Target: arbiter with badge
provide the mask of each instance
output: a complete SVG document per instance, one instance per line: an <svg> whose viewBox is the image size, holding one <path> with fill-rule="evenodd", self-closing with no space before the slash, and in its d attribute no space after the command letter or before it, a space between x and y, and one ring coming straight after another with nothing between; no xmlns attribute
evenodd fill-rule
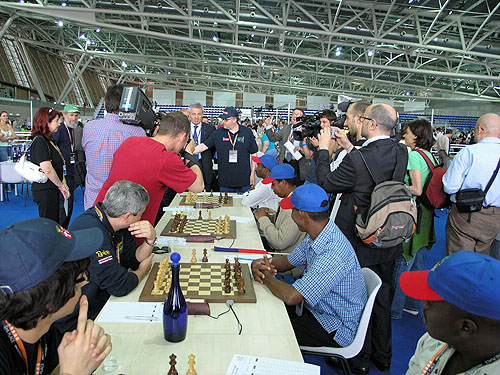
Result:
<svg viewBox="0 0 500 375"><path fill-rule="evenodd" d="M251 186L255 185L255 164L250 160L251 156L257 153L258 147L254 136L250 128L238 125L238 111L233 107L226 107L220 117L223 121L223 127L216 130L202 143L196 146L194 153L197 154L215 146L217 152L219 185L221 192L233 192L242 193L250 190Z"/></svg>
<svg viewBox="0 0 500 375"><path fill-rule="evenodd" d="M149 201L149 197L145 188L138 184L123 180L115 183L108 191L103 201L90 208L72 222L70 230L78 230L92 228L97 228L101 230L104 236L102 247L91 256L90 274L91 278L90 282L82 288L82 294L87 296L89 302L88 317L94 320L111 295L119 297L129 294L141 281L150 270L152 265L152 250L156 242L156 232L149 221L140 219ZM78 305L72 314L57 322L57 328L63 333L76 328L78 313ZM145 238L144 242L138 247L134 238Z"/></svg>

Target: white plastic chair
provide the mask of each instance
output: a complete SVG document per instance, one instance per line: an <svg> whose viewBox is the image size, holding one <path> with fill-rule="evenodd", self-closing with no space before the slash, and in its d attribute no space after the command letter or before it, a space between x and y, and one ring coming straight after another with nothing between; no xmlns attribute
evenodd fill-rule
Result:
<svg viewBox="0 0 500 375"><path fill-rule="evenodd" d="M26 183L25 179L14 170L14 163L5 163L0 163L0 184L15 184L15 194L17 197L17 184L22 184ZM2 201L4 192L8 202L8 193L2 191ZM28 186L25 187L28 189ZM26 201L25 204L26 206Z"/></svg>
<svg viewBox="0 0 500 375"><path fill-rule="evenodd" d="M344 374L349 375L351 374L350 368L347 359L352 358L360 352L363 346L374 304L375 298L382 284L380 277L375 272L368 268L362 268L363 275L365 280L368 296L355 337L352 343L345 347L320 347L300 346L301 353L331 357L335 357L340 360Z"/></svg>

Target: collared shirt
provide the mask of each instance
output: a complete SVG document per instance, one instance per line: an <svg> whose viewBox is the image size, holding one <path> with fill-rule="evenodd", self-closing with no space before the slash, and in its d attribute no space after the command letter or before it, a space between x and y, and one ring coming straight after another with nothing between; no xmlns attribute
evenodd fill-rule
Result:
<svg viewBox="0 0 500 375"><path fill-rule="evenodd" d="M125 124L120 121L117 114L107 113L103 119L98 119L88 122L83 129L83 133L82 146L85 152L87 165L86 185L84 199L84 210L92 207L101 188L108 176L112 164L113 154L123 142L127 138L133 136L146 136L145 131L141 127Z"/></svg>
<svg viewBox="0 0 500 375"><path fill-rule="evenodd" d="M379 135L381 136L376 136L368 139L363 143L361 147L364 147L368 145L373 142L378 141L376 140L387 139L391 137L388 135Z"/></svg>
<svg viewBox="0 0 500 375"><path fill-rule="evenodd" d="M343 346L349 345L354 339L367 298L366 284L354 250L347 239L333 222L329 221L314 242L308 234L304 239L288 257L289 262L295 266L305 269L303 277L294 282L293 287L304 297L306 306L325 330L329 333L336 331L334 339L337 343Z"/></svg>
<svg viewBox="0 0 500 375"><path fill-rule="evenodd" d="M452 195L451 200L455 201L454 194L460 190L476 188L484 191L499 161L500 151L500 139L493 137L486 137L476 144L467 146L456 155L446 173L443 177L443 183L445 192ZM483 205L488 206L500 207L500 171L486 195Z"/></svg>
<svg viewBox="0 0 500 375"><path fill-rule="evenodd" d="M276 211L278 209L281 199L276 195L272 189L271 184L264 184L260 181L255 187L254 189L243 194L242 205L253 208L257 208L262 207L269 208Z"/></svg>
<svg viewBox="0 0 500 375"><path fill-rule="evenodd" d="M455 352L455 349L450 346L448 346L444 343L433 338L426 332L419 340L414 354L410 360L409 364L409 368L406 375L421 375L426 366L432 361L435 366L432 371L432 375L438 375L442 373L447 363ZM456 375L491 375L500 373L500 359L487 364L481 364ZM437 357L438 361L434 361Z"/></svg>

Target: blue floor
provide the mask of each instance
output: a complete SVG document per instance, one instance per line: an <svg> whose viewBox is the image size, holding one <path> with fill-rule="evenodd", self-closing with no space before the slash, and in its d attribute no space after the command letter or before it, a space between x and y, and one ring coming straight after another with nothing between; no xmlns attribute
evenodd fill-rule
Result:
<svg viewBox="0 0 500 375"><path fill-rule="evenodd" d="M403 312L403 320L392 320L393 334L393 354L390 375L405 375L407 368L407 364L415 349L418 339L425 331L425 326L422 320L422 314L415 316ZM20 194L16 197L13 192L9 194L9 202L6 201L0 202L0 228L17 221L39 216L36 204L32 201L31 194L27 200L27 207L24 207L24 195ZM445 247L445 235L446 213L441 211L436 211L440 217L435 218L436 242L431 251L426 252L424 256L424 263L426 268L430 268L444 257ZM305 362L316 364L322 367L322 375L335 375L340 373L330 368L326 363L324 357L308 355L304 355ZM83 212L83 194L80 188L75 191L75 201L73 218L77 216ZM381 372L372 365L370 369L370 374L390 374Z"/></svg>

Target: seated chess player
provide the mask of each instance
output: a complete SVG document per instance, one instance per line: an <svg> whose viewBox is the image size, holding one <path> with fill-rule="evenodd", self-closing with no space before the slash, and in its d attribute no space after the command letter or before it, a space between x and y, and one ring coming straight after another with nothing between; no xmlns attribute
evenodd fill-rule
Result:
<svg viewBox="0 0 500 375"><path fill-rule="evenodd" d="M500 295L498 291L500 283L500 261L480 253L467 251L459 251L443 259L429 271L410 271L402 274L400 280L401 289L410 297L422 300L424 319L427 331L419 340L414 355L410 360L407 375L434 374L460 374L477 375L500 374Z"/></svg>
<svg viewBox="0 0 500 375"><path fill-rule="evenodd" d="M98 228L104 235L103 245L91 256L90 274L92 280L82 288L82 293L88 297L89 305L89 317L94 320L111 295L120 297L128 294L137 287L140 282L150 270L152 265L152 249L156 242L156 232L148 220L141 220L141 216L149 201L148 193L141 185L128 181L116 181L105 195L104 201L87 210L75 219L70 226L71 231L90 228ZM75 328L77 321L78 310L76 309L71 315L57 322L57 327L62 333ZM144 242L138 247L134 238L145 238Z"/></svg>
<svg viewBox="0 0 500 375"><path fill-rule="evenodd" d="M290 253L303 240L305 233L301 231L291 217L291 210L284 210L278 209L275 215L270 215L269 210L265 208L259 208L255 213L260 231L264 237L270 249L277 252ZM269 176L261 182L265 185L270 185L275 194L281 198L287 198L292 194L296 187L294 168L288 164L279 164L272 168Z"/></svg>
<svg viewBox="0 0 500 375"><path fill-rule="evenodd" d="M59 363L59 374L90 375L101 363L111 351L111 343L109 335L105 334L103 329L87 318L87 299L81 296L81 289L88 281L89 256L102 244L103 236L97 228L70 232L49 219L37 218L17 222L0 230L0 251L2 258L0 265L0 352L0 374L18 375L23 374L51 374ZM79 299L80 303L77 330L67 333L61 338L53 324L56 320L69 314L73 311Z"/></svg>
<svg viewBox="0 0 500 375"><path fill-rule="evenodd" d="M263 208L267 208L274 211L277 211L281 198L276 195L272 189L271 184L264 184L260 180L253 189L243 194L242 205L250 207L253 209ZM253 155L251 160L257 164L255 174L261 179L268 178L272 168L279 164L278 163L277 159L269 155L263 155L259 157Z"/></svg>
<svg viewBox="0 0 500 375"><path fill-rule="evenodd" d="M286 257L263 258L252 262L252 272L255 280L266 285L273 294L285 302L298 343L305 346L326 346L337 347L349 345L354 339L367 298L366 286L360 266L352 246L336 225L329 219L328 210L329 206L327 193L316 184L307 184L297 188L290 197L281 201L281 209L291 211L293 220L301 230L307 233L303 241ZM305 268L303 277L297 280L291 285L275 278L275 273L285 271L295 267ZM301 316L295 314L296 306L304 302Z"/></svg>

